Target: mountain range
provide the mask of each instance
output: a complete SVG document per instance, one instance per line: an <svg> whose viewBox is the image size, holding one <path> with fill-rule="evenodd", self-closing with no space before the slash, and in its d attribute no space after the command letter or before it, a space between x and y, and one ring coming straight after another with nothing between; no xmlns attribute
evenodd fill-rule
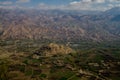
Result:
<svg viewBox="0 0 120 80"><path fill-rule="evenodd" d="M98 41L96 42L103 41L108 41L119 40L120 38L120 8L118 7L102 12L94 11L69 11L51 10L14 10L4 9L0 9L0 39L25 39L40 40L67 41L67 42L70 41L72 42L77 41Z"/></svg>

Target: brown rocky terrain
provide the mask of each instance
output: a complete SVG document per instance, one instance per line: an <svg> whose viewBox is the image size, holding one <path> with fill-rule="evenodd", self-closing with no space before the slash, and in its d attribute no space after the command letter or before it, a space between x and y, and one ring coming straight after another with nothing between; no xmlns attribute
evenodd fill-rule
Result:
<svg viewBox="0 0 120 80"><path fill-rule="evenodd" d="M119 20L116 21L114 20L116 16L111 14L112 15L106 15L108 14L102 15L101 14L95 15L91 15L73 14L67 13L60 11L62 12L52 11L48 11L30 10L8 10L0 9L0 38L3 39L36 39L45 40L64 41L79 41L83 40L90 41L102 41L107 40L107 41L119 39L120 37Z"/></svg>

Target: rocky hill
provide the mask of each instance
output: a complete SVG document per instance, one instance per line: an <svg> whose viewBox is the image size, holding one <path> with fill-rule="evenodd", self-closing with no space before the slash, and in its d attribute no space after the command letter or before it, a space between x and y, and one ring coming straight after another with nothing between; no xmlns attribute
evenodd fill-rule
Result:
<svg viewBox="0 0 120 80"><path fill-rule="evenodd" d="M60 45L53 43L48 44L50 45L44 46L43 46L39 49L34 52L35 56L51 56L56 55L67 54L75 52L70 48L70 47L62 45Z"/></svg>

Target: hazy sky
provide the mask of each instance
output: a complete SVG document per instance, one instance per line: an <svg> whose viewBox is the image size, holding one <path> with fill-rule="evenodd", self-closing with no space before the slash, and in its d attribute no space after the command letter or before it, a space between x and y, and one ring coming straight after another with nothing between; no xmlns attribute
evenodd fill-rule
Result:
<svg viewBox="0 0 120 80"><path fill-rule="evenodd" d="M115 7L119 7L120 5L120 0L0 0L0 8L7 8L11 9L18 8L29 9L33 8L38 9L47 9L45 10L50 9L54 9L69 10L105 10Z"/></svg>

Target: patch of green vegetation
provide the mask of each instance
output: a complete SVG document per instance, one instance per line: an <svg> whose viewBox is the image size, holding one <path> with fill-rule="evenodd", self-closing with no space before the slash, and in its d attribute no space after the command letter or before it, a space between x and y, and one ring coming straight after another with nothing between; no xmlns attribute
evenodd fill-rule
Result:
<svg viewBox="0 0 120 80"><path fill-rule="evenodd" d="M62 78L66 79L65 78L67 79L74 75L75 73L69 70L62 69L64 70L58 70L53 73L51 73L51 76L55 76L59 78L57 79L62 79L60 78L64 79Z"/></svg>
<svg viewBox="0 0 120 80"><path fill-rule="evenodd" d="M5 59L5 61L3 60L1 61L0 59L0 80L8 80L9 79L8 74L8 61L7 63Z"/></svg>
<svg viewBox="0 0 120 80"><path fill-rule="evenodd" d="M67 78L65 77L63 77L58 80L67 80Z"/></svg>
<svg viewBox="0 0 120 80"><path fill-rule="evenodd" d="M36 59L32 59L32 61L31 59L32 63L41 63L41 60L39 59L40 60Z"/></svg>
<svg viewBox="0 0 120 80"><path fill-rule="evenodd" d="M26 76L30 76L33 75L33 69L28 69L30 70L26 70L25 73Z"/></svg>
<svg viewBox="0 0 120 80"><path fill-rule="evenodd" d="M23 65L19 67L19 70L22 72L26 71L25 70L25 65L24 67Z"/></svg>
<svg viewBox="0 0 120 80"><path fill-rule="evenodd" d="M48 76L45 74L40 74L40 78L46 78Z"/></svg>
<svg viewBox="0 0 120 80"><path fill-rule="evenodd" d="M28 60L24 60L23 63L27 65L28 64Z"/></svg>

